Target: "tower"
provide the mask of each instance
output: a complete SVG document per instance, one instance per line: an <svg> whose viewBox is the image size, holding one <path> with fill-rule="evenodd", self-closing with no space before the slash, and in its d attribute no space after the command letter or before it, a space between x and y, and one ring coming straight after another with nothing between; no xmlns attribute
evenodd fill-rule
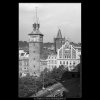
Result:
<svg viewBox="0 0 100 100"><path fill-rule="evenodd" d="M54 38L55 50L57 53L57 49L60 49L63 43L64 45L65 41L65 38L62 38L61 30L59 28L57 35L57 36L58 37Z"/></svg>
<svg viewBox="0 0 100 100"><path fill-rule="evenodd" d="M43 35L39 30L40 27L39 20L37 17L37 8L36 10L36 14L35 18L36 18L33 24L33 30L29 35L28 33L29 37L29 69L30 75L37 76L41 75L40 74L40 55L42 47L43 41Z"/></svg>

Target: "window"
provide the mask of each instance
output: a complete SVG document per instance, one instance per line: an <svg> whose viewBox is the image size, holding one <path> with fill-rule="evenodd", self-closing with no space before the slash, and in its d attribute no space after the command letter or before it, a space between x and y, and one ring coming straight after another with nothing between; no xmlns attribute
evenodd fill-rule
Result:
<svg viewBox="0 0 100 100"><path fill-rule="evenodd" d="M68 62L67 60L67 64L68 66Z"/></svg>
<svg viewBox="0 0 100 100"><path fill-rule="evenodd" d="M35 53L35 51L32 52Z"/></svg>
<svg viewBox="0 0 100 100"><path fill-rule="evenodd" d="M62 64L61 60L60 63L61 64Z"/></svg>
<svg viewBox="0 0 100 100"><path fill-rule="evenodd" d="M73 62L73 65L75 65L75 62Z"/></svg>
<svg viewBox="0 0 100 100"><path fill-rule="evenodd" d="M35 69L35 64L34 67Z"/></svg>
<svg viewBox="0 0 100 100"><path fill-rule="evenodd" d="M65 61L63 61L63 64L65 64Z"/></svg>
<svg viewBox="0 0 100 100"><path fill-rule="evenodd" d="M26 69L27 69L27 67L23 68Z"/></svg>
<svg viewBox="0 0 100 100"><path fill-rule="evenodd" d="M33 43L33 46L35 46L35 43Z"/></svg>
<svg viewBox="0 0 100 100"><path fill-rule="evenodd" d="M72 58L76 58L76 52L73 48L72 51Z"/></svg>
<svg viewBox="0 0 100 100"><path fill-rule="evenodd" d="M62 58L62 48L59 52L59 58Z"/></svg>
<svg viewBox="0 0 100 100"><path fill-rule="evenodd" d="M34 59L35 61L35 58Z"/></svg>

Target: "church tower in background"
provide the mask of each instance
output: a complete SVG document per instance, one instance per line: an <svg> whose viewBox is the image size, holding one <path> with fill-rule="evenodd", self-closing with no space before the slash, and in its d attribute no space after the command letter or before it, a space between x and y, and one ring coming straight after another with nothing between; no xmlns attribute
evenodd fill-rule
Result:
<svg viewBox="0 0 100 100"><path fill-rule="evenodd" d="M27 35L29 35L29 71L30 75L36 76L40 76L40 55L42 50L43 40L43 35L39 30L40 26L38 17L37 16L37 10L36 8L35 22L34 20L33 27L33 31Z"/></svg>
<svg viewBox="0 0 100 100"><path fill-rule="evenodd" d="M61 30L59 28L57 35L56 39L55 37L54 39L55 51L56 53L58 48L59 50L61 47L65 42L65 38L62 38Z"/></svg>

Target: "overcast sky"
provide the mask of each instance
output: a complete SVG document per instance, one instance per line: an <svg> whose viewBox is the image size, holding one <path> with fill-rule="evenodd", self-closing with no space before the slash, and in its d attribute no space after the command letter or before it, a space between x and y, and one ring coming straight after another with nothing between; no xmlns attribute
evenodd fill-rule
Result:
<svg viewBox="0 0 100 100"><path fill-rule="evenodd" d="M53 42L53 38L57 36L58 28L59 27L60 27L62 34L63 38L65 36L66 38L69 37L71 41L76 42L81 42L81 3L19 3L19 40L28 41L28 33L32 32L33 28L32 27L33 22L34 24L35 8L36 7L38 7L37 12L38 18L39 16L40 26L40 32L44 34L43 41L44 42Z"/></svg>

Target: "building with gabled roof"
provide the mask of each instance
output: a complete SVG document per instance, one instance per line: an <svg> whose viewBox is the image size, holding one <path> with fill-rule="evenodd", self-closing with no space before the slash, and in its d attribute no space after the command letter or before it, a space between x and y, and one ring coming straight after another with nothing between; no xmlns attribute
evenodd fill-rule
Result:
<svg viewBox="0 0 100 100"><path fill-rule="evenodd" d="M61 30L59 28L57 35L56 39L55 37L54 40L55 52L57 52L57 49L61 49L60 48L65 42L65 38L62 38Z"/></svg>

